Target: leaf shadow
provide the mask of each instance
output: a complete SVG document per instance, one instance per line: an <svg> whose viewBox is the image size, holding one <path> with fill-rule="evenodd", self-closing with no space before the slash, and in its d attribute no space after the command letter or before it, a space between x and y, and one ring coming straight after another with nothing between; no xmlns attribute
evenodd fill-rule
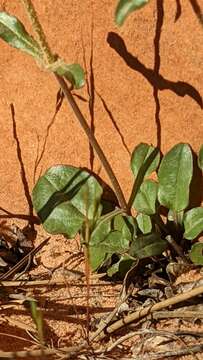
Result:
<svg viewBox="0 0 203 360"><path fill-rule="evenodd" d="M197 0L189 0L190 3L194 12L198 19L201 25L203 26L203 11L202 11L200 6Z"/></svg>
<svg viewBox="0 0 203 360"><path fill-rule="evenodd" d="M40 221L37 216L31 216L26 214L14 213L11 212L2 207L0 207L0 210L5 213L4 214L0 214L0 219L15 219L24 220L28 222L29 223L40 225Z"/></svg>
<svg viewBox="0 0 203 360"><path fill-rule="evenodd" d="M181 2L180 0L176 0L176 11L175 18L175 22L179 19L182 13L182 9Z"/></svg>
<svg viewBox="0 0 203 360"><path fill-rule="evenodd" d="M128 52L124 41L119 35L113 32L109 32L107 40L109 44L123 59L128 66L132 69L142 74L151 85L161 91L164 90L169 90L173 92L177 95L183 97L187 95L193 99L202 109L203 107L203 103L202 98L199 92L191 85L185 82L181 81L174 82L166 79L160 74L156 74L153 70L148 68L138 60L139 59Z"/></svg>
<svg viewBox="0 0 203 360"><path fill-rule="evenodd" d="M163 1L161 1L157 0L157 16L155 33L154 42L154 73L158 79L159 75L161 61L160 52L160 40L164 17L164 12ZM161 150L161 130L160 111L159 90L157 86L153 86L153 93L155 104L155 120L157 131L157 148L158 146Z"/></svg>
<svg viewBox="0 0 203 360"><path fill-rule="evenodd" d="M127 48L123 39L119 35L114 32L109 32L108 34L107 41L111 48L113 48L122 59L123 59L127 66L143 75L145 79L149 82L153 89L156 105L156 112L157 134L160 138L160 122L159 118L160 106L158 96L158 91L169 90L181 97L189 96L191 98L199 105L202 110L203 106L203 101L201 96L198 90L193 86L188 83L183 81L179 81L175 82L165 78L159 73L160 63L159 45L162 25L163 23L163 17L164 15L162 6L158 5L158 14L157 19L156 32L154 40L155 50L155 60L154 69L147 68L137 57L128 52ZM161 4L159 0L157 4ZM160 140L158 137L158 143Z"/></svg>
<svg viewBox="0 0 203 360"><path fill-rule="evenodd" d="M103 106L111 121L115 129L120 137L122 143L129 156L131 156L130 150L129 149L125 141L125 139L121 131L116 122L112 113L103 97L97 92L97 94L101 101Z"/></svg>

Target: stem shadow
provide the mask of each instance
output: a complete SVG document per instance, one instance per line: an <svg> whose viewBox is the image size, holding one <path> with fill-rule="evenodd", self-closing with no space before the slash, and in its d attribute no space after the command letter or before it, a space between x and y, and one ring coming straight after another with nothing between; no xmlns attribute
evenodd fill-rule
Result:
<svg viewBox="0 0 203 360"><path fill-rule="evenodd" d="M30 194L28 182L27 178L24 164L22 155L20 143L17 132L17 129L15 117L15 109L13 104L11 102L10 106L11 110L11 114L13 127L13 137L16 143L17 151L17 155L20 166L20 170L21 178L23 186L25 197L26 198L29 210L29 213L28 222L31 228L34 229L34 224L32 220L30 220L34 218L33 210L32 199Z"/></svg>

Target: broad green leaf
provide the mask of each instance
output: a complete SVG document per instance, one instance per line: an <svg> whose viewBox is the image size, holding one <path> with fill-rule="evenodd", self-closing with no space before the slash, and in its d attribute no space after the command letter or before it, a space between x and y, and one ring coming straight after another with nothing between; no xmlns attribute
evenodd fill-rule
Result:
<svg viewBox="0 0 203 360"><path fill-rule="evenodd" d="M141 172L143 176L143 178L149 175L154 171L156 170L159 164L160 156L158 149L145 143L141 143L137 146L136 146L132 154L131 161L131 168L133 173L135 177L137 177L139 172Z"/></svg>
<svg viewBox="0 0 203 360"><path fill-rule="evenodd" d="M160 204L176 212L179 212L187 207L189 202L189 190L193 172L193 162L192 153L189 145L180 143L174 146L164 157L161 162L158 173L159 184L158 193L158 199Z"/></svg>
<svg viewBox="0 0 203 360"><path fill-rule="evenodd" d="M139 9L141 8L149 2L149 0L120 0L118 3L115 14L115 20L117 25L120 26L123 24L128 15L134 11Z"/></svg>
<svg viewBox="0 0 203 360"><path fill-rule="evenodd" d="M139 213L141 214L138 214L136 218L139 229L141 230L143 234L147 234L151 232L152 228L152 224L150 216L143 214Z"/></svg>
<svg viewBox="0 0 203 360"><path fill-rule="evenodd" d="M41 220L46 231L52 234L63 234L72 239L81 228L86 217L90 220L94 220L98 216L98 212L101 213L100 200L102 193L102 188L94 177L87 172L73 166L60 165L54 166L47 170L43 176L39 178L39 179L33 190L32 197L34 208Z"/></svg>
<svg viewBox="0 0 203 360"><path fill-rule="evenodd" d="M41 50L37 42L33 39L31 35L29 35L24 27L24 25L15 17L10 15L5 12L0 12L0 37L10 45L15 48L19 49L27 53L35 58L42 59L42 55Z"/></svg>
<svg viewBox="0 0 203 360"><path fill-rule="evenodd" d="M198 164L199 168L203 171L203 145L202 145L199 152L198 159Z"/></svg>
<svg viewBox="0 0 203 360"><path fill-rule="evenodd" d="M189 254L189 256L192 262L197 265L203 265L203 243L197 243L193 245L191 250Z"/></svg>
<svg viewBox="0 0 203 360"><path fill-rule="evenodd" d="M195 239L202 231L203 233L203 208L201 207L196 207L198 208L194 208L186 212L184 216L184 226L185 230L184 234L184 238L191 240Z"/></svg>
<svg viewBox="0 0 203 360"><path fill-rule="evenodd" d="M133 207L139 212L148 215L153 215L156 211L156 202L158 189L158 185L155 181L147 179L142 184L134 200Z"/></svg>
<svg viewBox="0 0 203 360"><path fill-rule="evenodd" d="M56 73L61 76L64 76L67 80L71 82L75 88L81 88L85 83L85 76L83 68L78 64L71 64L69 65L65 63L56 68Z"/></svg>
<svg viewBox="0 0 203 360"><path fill-rule="evenodd" d="M134 257L138 257L139 259L160 255L166 250L167 246L168 245L166 240L162 239L158 233L150 233L152 234L142 235L144 236L139 236L133 240L133 241L130 248L129 254Z"/></svg>

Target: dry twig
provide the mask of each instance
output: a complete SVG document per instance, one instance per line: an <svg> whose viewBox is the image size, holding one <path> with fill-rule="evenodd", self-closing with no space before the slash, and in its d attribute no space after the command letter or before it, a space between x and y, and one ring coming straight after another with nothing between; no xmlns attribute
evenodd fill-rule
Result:
<svg viewBox="0 0 203 360"><path fill-rule="evenodd" d="M203 293L203 285L192 290L182 294L177 295L168 299L162 301L150 306L148 306L132 313L132 314L126 316L122 319L119 320L115 322L111 325L106 328L105 331L101 331L99 336L93 338L102 339L108 334L110 334L121 328L126 325L127 325L144 317L154 312L175 304L185 301L191 298L199 295Z"/></svg>

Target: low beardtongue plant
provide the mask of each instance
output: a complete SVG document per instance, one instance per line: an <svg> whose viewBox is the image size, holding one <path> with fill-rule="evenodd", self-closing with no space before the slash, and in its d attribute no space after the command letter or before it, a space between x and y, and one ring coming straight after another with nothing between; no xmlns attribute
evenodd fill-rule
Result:
<svg viewBox="0 0 203 360"><path fill-rule="evenodd" d="M193 175L194 160L190 146L185 143L180 143L175 146L163 156L158 148L144 143L137 145L132 153L130 164L134 181L131 195L127 203L122 190L109 163L71 93L71 88L80 88L85 84L84 72L79 64L67 64L57 56L51 53L36 13L31 1L21 0L30 18L36 35L36 39L29 35L20 21L15 17L4 12L0 12L0 37L10 45L30 54L40 65L54 73L55 77L94 149L107 173L118 201L119 206L114 206L103 198L103 189L96 177L89 172L77 167L65 165L52 166L39 178L32 192L33 205L46 231L52 234L62 234L69 239L74 238L79 232L82 245L88 246L88 257L90 265L94 272L104 268L109 276L118 275L122 277L138 260L146 265L163 259L168 263L173 260L203 265L203 243L193 241L199 237L203 230L203 207L190 208L190 193ZM130 1L122 0L118 3L115 15L117 25L122 25L126 18L131 12L144 6L148 1ZM201 147L198 157L198 167L203 171L203 147Z"/></svg>

